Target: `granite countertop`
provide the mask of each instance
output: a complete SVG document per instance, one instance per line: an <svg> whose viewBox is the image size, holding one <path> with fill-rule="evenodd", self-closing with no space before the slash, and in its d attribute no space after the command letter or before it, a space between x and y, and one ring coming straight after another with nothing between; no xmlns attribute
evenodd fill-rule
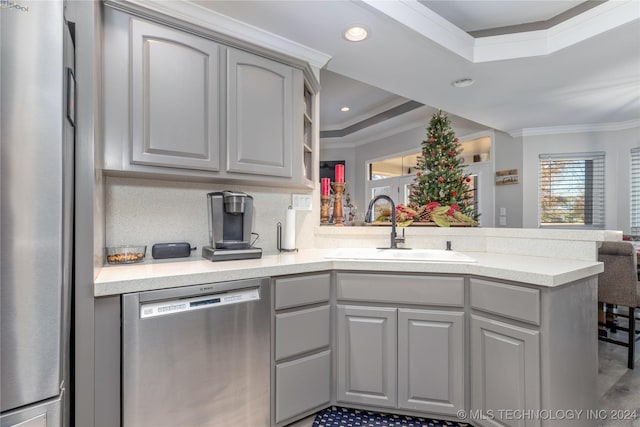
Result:
<svg viewBox="0 0 640 427"><path fill-rule="evenodd" d="M474 275L489 278L519 282L545 287L554 287L595 275L603 271L602 262L480 252L461 252L475 259L477 263L451 263L437 262L329 259L325 257L332 251L324 249L308 249L293 253L266 255L259 259L213 262L196 256L178 261L150 261L142 263L117 266L105 266L98 273L94 287L95 297L200 284L252 278L277 276L333 270Z"/></svg>

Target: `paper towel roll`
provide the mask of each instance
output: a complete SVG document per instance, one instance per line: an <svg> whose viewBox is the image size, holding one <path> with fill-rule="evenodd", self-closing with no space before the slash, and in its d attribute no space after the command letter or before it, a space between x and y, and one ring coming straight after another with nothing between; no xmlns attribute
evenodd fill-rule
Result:
<svg viewBox="0 0 640 427"><path fill-rule="evenodd" d="M285 225L283 233L284 234L283 239L282 245L282 249L291 250L296 249L295 239L295 235L296 223L295 225L296 217L296 212L290 205L286 212L285 221Z"/></svg>

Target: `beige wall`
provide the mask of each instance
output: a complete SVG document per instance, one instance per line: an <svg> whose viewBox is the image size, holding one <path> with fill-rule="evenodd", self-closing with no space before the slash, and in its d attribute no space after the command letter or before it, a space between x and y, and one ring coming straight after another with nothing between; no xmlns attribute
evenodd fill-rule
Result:
<svg viewBox="0 0 640 427"><path fill-rule="evenodd" d="M520 175L518 184L500 185L495 186L495 227L519 228L523 227L523 151L522 138L513 138L509 135L503 132L495 131L494 146L494 153L495 171L515 169L518 169ZM505 208L506 212L506 225L500 225L500 208Z"/></svg>
<svg viewBox="0 0 640 427"><path fill-rule="evenodd" d="M636 147L640 147L640 128L636 128L614 131L586 132L566 134L530 136L523 137L523 172L522 176L523 184L523 226L531 228L538 227L537 210L537 188L538 156L542 153L564 153L605 152L605 228L612 230L621 230L625 233L630 233L630 149Z"/></svg>

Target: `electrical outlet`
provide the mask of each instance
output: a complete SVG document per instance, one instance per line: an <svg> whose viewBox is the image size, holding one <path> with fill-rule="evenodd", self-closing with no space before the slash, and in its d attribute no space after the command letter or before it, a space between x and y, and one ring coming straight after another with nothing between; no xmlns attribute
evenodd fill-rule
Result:
<svg viewBox="0 0 640 427"><path fill-rule="evenodd" d="M499 225L502 226L506 226L507 224L507 220L506 216L499 216Z"/></svg>
<svg viewBox="0 0 640 427"><path fill-rule="evenodd" d="M295 210L306 210L308 211L312 209L312 194L292 194L292 208Z"/></svg>

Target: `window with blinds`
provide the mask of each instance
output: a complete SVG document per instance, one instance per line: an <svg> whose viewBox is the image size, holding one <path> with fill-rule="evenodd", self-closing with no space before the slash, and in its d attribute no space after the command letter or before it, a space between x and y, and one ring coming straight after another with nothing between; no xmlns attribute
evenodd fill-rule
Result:
<svg viewBox="0 0 640 427"><path fill-rule="evenodd" d="M631 166L630 175L631 181L630 185L631 191L631 213L630 215L631 235L640 235L640 147L631 150Z"/></svg>
<svg viewBox="0 0 640 427"><path fill-rule="evenodd" d="M540 154L539 159L539 181L538 190L539 212L539 223L541 227L604 228L605 206L605 153Z"/></svg>

